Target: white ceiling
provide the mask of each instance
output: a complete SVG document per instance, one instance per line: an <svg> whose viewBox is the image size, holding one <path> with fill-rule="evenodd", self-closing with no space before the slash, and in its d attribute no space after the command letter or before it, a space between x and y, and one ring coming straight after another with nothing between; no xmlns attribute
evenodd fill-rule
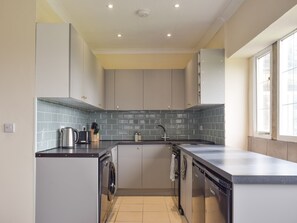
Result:
<svg viewBox="0 0 297 223"><path fill-rule="evenodd" d="M236 10L244 0L109 0L48 0L48 2L54 10L62 17L65 22L70 22L78 30L95 53L175 53L192 52L205 42L207 42L223 24ZM138 17L135 13L138 9L150 9L150 15L145 18ZM108 3L112 3L114 6L113 10L107 8ZM171 33L173 37L167 38L166 33ZM181 4L179 8L173 7L177 3ZM122 38L117 37L118 32L122 34Z"/></svg>

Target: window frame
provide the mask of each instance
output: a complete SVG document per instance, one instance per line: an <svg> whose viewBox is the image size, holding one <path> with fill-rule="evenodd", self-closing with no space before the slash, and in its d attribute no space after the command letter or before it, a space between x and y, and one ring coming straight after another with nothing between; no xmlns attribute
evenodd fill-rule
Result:
<svg viewBox="0 0 297 223"><path fill-rule="evenodd" d="M253 56L253 65L254 63L253 70L253 87L254 85L253 94L253 121L253 134L255 137L267 139L271 139L272 137L272 97L273 97L272 93L273 73L273 50L272 45L270 45ZM259 132L257 130L257 121L258 117L257 112L257 59L263 57L266 53L270 53L270 67L271 71L270 80L270 123L270 129L269 133Z"/></svg>
<svg viewBox="0 0 297 223"><path fill-rule="evenodd" d="M296 33L297 33L297 29L289 33L277 41L277 140L289 142L297 142L297 136L292 136L280 135L280 51L281 41Z"/></svg>

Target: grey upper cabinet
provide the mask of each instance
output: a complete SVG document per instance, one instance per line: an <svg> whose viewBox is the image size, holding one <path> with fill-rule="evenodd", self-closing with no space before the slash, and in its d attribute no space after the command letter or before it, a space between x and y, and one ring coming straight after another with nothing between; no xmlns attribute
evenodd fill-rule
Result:
<svg viewBox="0 0 297 223"><path fill-rule="evenodd" d="M185 71L185 106L186 108L190 108L194 106L198 105L198 79L197 54L194 54L193 58L192 59L187 65Z"/></svg>
<svg viewBox="0 0 297 223"><path fill-rule="evenodd" d="M171 70L145 70L144 73L144 109L147 110L160 110L171 109Z"/></svg>
<svg viewBox="0 0 297 223"><path fill-rule="evenodd" d="M118 148L118 161L117 159L118 165L118 188L123 189L138 189L142 188L142 146L140 145L119 145Z"/></svg>
<svg viewBox="0 0 297 223"><path fill-rule="evenodd" d="M114 110L115 108L115 71L113 70L106 70L104 71L105 85L105 109L108 110Z"/></svg>
<svg viewBox="0 0 297 223"><path fill-rule="evenodd" d="M182 69L178 70L172 70L172 74L171 79L172 80L171 87L171 109L176 110L183 110L185 107L185 71Z"/></svg>
<svg viewBox="0 0 297 223"><path fill-rule="evenodd" d="M118 110L143 110L143 71L141 70L116 70L115 73L115 109Z"/></svg>
<svg viewBox="0 0 297 223"><path fill-rule="evenodd" d="M98 78L97 67L98 65L95 57L81 37L71 25L63 23L64 24L37 24L36 33L36 96L47 100L90 110L100 108L100 101L99 86L104 86L100 83L98 87L98 81L103 79Z"/></svg>
<svg viewBox="0 0 297 223"><path fill-rule="evenodd" d="M198 53L194 54L192 60L188 63L186 68L185 83L185 104L186 108L190 108L196 106L202 105L206 105L225 104L225 68L224 49L201 49Z"/></svg>
<svg viewBox="0 0 297 223"><path fill-rule="evenodd" d="M159 144L161 145L143 145L142 168L143 174L142 172L143 189L168 189L172 188L172 184L169 177L170 173L171 149L170 145L165 145Z"/></svg>

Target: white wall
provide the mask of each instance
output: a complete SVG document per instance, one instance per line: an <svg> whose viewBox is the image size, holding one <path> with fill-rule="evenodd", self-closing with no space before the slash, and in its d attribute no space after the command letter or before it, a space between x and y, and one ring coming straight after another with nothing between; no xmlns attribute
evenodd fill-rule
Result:
<svg viewBox="0 0 297 223"><path fill-rule="evenodd" d="M1 106L0 111L0 194L0 223L34 223L34 147L34 115L35 73L35 0L2 0L0 10L1 19L0 24L1 29L0 42L0 102ZM3 124L6 122L12 122L16 123L16 133L12 134L7 134L3 133Z"/></svg>
<svg viewBox="0 0 297 223"><path fill-rule="evenodd" d="M248 84L249 64L247 59L226 59L225 78L225 139L225 143L227 146L245 149L247 149L248 123Z"/></svg>

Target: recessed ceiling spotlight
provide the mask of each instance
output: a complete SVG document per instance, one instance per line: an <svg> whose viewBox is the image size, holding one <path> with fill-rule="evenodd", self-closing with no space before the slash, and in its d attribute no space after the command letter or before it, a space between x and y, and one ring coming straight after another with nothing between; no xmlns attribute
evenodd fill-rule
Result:
<svg viewBox="0 0 297 223"><path fill-rule="evenodd" d="M113 4L108 4L107 8L108 7L110 9L114 8L113 7Z"/></svg>
<svg viewBox="0 0 297 223"><path fill-rule="evenodd" d="M142 18L147 17L150 15L150 10L148 9L138 9L135 13L136 15Z"/></svg>
<svg viewBox="0 0 297 223"><path fill-rule="evenodd" d="M170 38L172 35L171 33L168 33L167 36L168 37Z"/></svg>
<svg viewBox="0 0 297 223"><path fill-rule="evenodd" d="M117 37L120 38L122 37L122 34L117 34Z"/></svg>
<svg viewBox="0 0 297 223"><path fill-rule="evenodd" d="M174 6L175 8L179 8L180 6L177 2Z"/></svg>

